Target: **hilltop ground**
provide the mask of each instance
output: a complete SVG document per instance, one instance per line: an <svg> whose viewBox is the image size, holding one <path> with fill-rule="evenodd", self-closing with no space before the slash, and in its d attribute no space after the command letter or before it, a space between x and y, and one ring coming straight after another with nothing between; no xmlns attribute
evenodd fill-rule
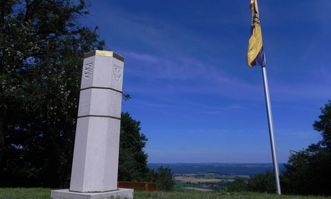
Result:
<svg viewBox="0 0 331 199"><path fill-rule="evenodd" d="M135 192L134 199L202 199L200 198L207 199L266 199L264 198L273 199L331 199L331 197L304 196L279 196L272 194L247 193L239 193L217 192L207 192L189 191L184 192L150 192L152 193L144 192ZM0 188L0 199L50 199L50 189L42 188Z"/></svg>

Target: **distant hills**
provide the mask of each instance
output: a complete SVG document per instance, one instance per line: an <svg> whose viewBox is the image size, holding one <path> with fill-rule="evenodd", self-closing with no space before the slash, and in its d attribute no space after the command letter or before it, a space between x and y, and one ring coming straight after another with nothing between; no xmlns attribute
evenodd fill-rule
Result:
<svg viewBox="0 0 331 199"><path fill-rule="evenodd" d="M149 168L156 170L158 168L162 166L165 167L170 168L174 174L203 173L216 173L222 175L249 175L249 176L258 174L263 173L267 171L272 171L273 167L271 163L215 163L152 163L148 164ZM279 164L279 168L282 173L285 169L284 164Z"/></svg>

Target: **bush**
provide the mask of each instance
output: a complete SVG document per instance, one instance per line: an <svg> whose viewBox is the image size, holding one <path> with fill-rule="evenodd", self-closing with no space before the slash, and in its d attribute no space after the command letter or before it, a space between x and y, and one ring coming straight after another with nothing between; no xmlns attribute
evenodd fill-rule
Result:
<svg viewBox="0 0 331 199"><path fill-rule="evenodd" d="M260 192L275 193L276 189L275 187L276 187L274 174L271 172L267 172L263 174L259 174L252 177L251 178L248 183L248 190L251 191L256 192Z"/></svg>
<svg viewBox="0 0 331 199"><path fill-rule="evenodd" d="M236 179L226 187L226 191L231 192L244 192L248 191L248 184L247 180L245 180L241 178L238 178Z"/></svg>
<svg viewBox="0 0 331 199"><path fill-rule="evenodd" d="M162 167L160 167L157 171L155 177L156 175L156 180L157 188L158 190L169 191L173 190L174 183L173 176L171 169Z"/></svg>
<svg viewBox="0 0 331 199"><path fill-rule="evenodd" d="M330 182L331 174L331 104L330 100L321 110L321 114L318 119L313 125L314 129L318 131L322 136L322 140L315 144L312 144L305 149L297 152L293 152L285 166L287 170L286 171L283 176L284 182L283 184L285 193L293 194L316 195L331 195L331 180Z"/></svg>

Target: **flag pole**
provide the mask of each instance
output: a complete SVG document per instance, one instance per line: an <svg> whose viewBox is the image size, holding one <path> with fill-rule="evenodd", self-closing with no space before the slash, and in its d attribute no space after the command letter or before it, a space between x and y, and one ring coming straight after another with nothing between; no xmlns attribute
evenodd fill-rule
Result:
<svg viewBox="0 0 331 199"><path fill-rule="evenodd" d="M268 82L267 75L266 66L264 63L261 68L262 68L263 79L264 85L264 89L265 97L267 112L268 120L269 132L271 147L272 154L273 164L274 171L276 184L277 190L277 194L280 195L281 195L281 189L279 177L279 171L276 153L276 148L275 144L273 126L272 115L270 99Z"/></svg>

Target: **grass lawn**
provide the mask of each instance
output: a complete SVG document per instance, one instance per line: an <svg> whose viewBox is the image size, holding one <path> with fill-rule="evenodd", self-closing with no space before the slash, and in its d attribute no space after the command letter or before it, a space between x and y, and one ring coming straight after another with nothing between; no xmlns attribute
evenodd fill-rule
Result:
<svg viewBox="0 0 331 199"><path fill-rule="evenodd" d="M42 188L0 188L0 199L50 199L50 189Z"/></svg>
<svg viewBox="0 0 331 199"><path fill-rule="evenodd" d="M279 196L271 194L247 193L236 193L218 192L220 193L214 192L206 192L189 191L185 192L150 192L152 193L144 192L135 192L134 199L262 199L266 198L271 199L331 199L331 197L302 196ZM0 188L0 199L50 199L50 189L42 188Z"/></svg>
<svg viewBox="0 0 331 199"><path fill-rule="evenodd" d="M139 192L135 193L135 199L190 199L266 199L264 198L271 199L327 199L324 197L318 197L310 196L306 197L302 196L279 196L271 194L249 193L238 193L218 192L220 193L214 192L203 192L193 191L189 191L187 192L151 192L153 193ZM328 199L331 199L331 197L328 197Z"/></svg>

